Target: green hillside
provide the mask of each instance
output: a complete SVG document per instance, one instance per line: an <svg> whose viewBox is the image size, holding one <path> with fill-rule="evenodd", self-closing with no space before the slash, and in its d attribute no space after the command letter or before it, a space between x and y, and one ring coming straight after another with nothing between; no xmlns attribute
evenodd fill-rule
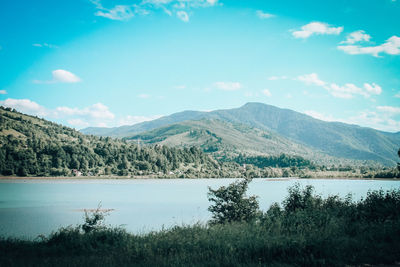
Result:
<svg viewBox="0 0 400 267"><path fill-rule="evenodd" d="M171 148L164 146L149 146L141 147L133 143L128 143L122 140L85 135L73 129L41 119L23 114L10 109L0 108L0 175L36 176L68 176L78 172L87 175L155 175L159 176L168 175L174 177L205 177L228 176L228 171L232 174L232 167L227 168L199 150L193 147L181 149Z"/></svg>
<svg viewBox="0 0 400 267"><path fill-rule="evenodd" d="M310 159L319 164L331 165L332 164L361 164L358 162L338 159L315 151L301 144L298 144L277 134L267 130L263 130L238 123L231 123L217 119L203 119L199 120L194 120L177 123L138 134L124 139L145 144L157 144L166 145L170 147L188 147L195 146L200 148L204 151L211 154L218 159L234 158L241 154L249 155L278 156L282 154L295 156L295 155Z"/></svg>
<svg viewBox="0 0 400 267"><path fill-rule="evenodd" d="M307 115L286 109L282 109L261 103L248 103L240 108L207 112L185 111L151 121L128 126L107 129L103 128L93 128L83 129L82 132L98 135L125 137L130 137L140 134L153 134L157 132L149 133L147 132L161 127L159 133L163 135L163 127L173 124L181 123L190 120L212 119L237 124L245 125L259 131L265 131L285 143L291 142L297 144L289 150L286 145L275 142L275 149L270 141L268 145L256 145L257 151L266 155L277 151L281 153L294 152L299 153L295 146L300 146L301 155L312 154L323 155L350 160L365 161L375 161L388 166L396 165L396 152L400 145L400 133L391 133L379 131L374 129L336 122L328 122L315 119ZM236 137L235 144L241 149L252 151L255 143L257 143L252 132L247 133L241 132L240 143ZM174 145L180 142L190 144L194 141L183 134L174 141L172 137L168 137L165 143L169 142ZM195 143L199 146L204 148L209 144L202 144L199 138ZM224 125L228 128L218 132L230 132L229 124ZM232 145L231 138L221 141ZM163 141L150 138L150 141L159 142ZM206 129L210 130L208 126L204 125ZM246 140L251 140L247 144Z"/></svg>

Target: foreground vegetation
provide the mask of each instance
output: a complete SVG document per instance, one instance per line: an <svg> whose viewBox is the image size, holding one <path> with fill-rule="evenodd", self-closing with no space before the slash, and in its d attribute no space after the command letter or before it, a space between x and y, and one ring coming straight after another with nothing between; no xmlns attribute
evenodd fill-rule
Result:
<svg viewBox="0 0 400 267"><path fill-rule="evenodd" d="M323 198L315 194L312 187L301 188L297 185L289 189L289 194L281 205L274 204L265 212L258 210L257 196L246 196L248 179L216 190L210 190L209 198L212 203L209 210L213 213L213 218L208 225L177 226L170 229L144 234L131 234L120 228L107 227L99 223L103 218L99 209L88 215L83 225L61 229L47 237L42 237L34 241L26 241L11 239L0 240L0 266L166 266L334 266L374 264L392 264L400 260L400 190L371 192L362 200L355 202L349 196L344 199L334 196Z"/></svg>

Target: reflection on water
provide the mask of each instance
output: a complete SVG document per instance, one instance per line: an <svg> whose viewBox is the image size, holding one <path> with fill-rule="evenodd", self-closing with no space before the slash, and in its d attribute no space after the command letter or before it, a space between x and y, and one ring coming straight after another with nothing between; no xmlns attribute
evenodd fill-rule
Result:
<svg viewBox="0 0 400 267"><path fill-rule="evenodd" d="M95 209L101 201L103 209L112 209L106 219L106 223L116 226L123 225L129 232L146 232L176 225L206 222L210 217L207 208L209 204L207 198L208 186L214 188L231 183L235 179L175 179L161 180L153 179L131 180L114 180L43 179L39 180L0 180L0 235L28 238L34 238L40 234L48 234L60 227L83 223L84 209ZM335 194L342 196L352 193L355 200L365 196L369 190L400 188L400 181L376 180L349 180L337 179L333 180L263 179L254 179L249 188L249 194L254 194L259 196L260 207L265 210L274 202L281 202L287 194L287 188L297 182L303 185L313 185L317 193L325 196Z"/></svg>

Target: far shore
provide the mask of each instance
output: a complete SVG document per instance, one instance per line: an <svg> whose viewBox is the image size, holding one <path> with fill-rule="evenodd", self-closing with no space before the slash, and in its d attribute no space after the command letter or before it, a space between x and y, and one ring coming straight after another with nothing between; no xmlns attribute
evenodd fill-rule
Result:
<svg viewBox="0 0 400 267"><path fill-rule="evenodd" d="M159 179L162 180L177 179L181 180L185 179L189 179L193 180L198 179L243 179L244 177L223 177L217 178L213 177L203 178L205 177L197 178L188 178L166 177L142 176L80 176L76 177L76 176L52 176L43 177L45 176L37 177L33 177L5 176L0 176L0 181L3 180L151 180L149 179L155 180ZM270 181L298 180L314 180L318 179L331 180L400 180L397 178L381 178L377 177L373 178L355 177L345 177L341 176L335 177L330 177L323 176L319 177L312 177L308 178L294 177L257 177L252 179L264 179Z"/></svg>

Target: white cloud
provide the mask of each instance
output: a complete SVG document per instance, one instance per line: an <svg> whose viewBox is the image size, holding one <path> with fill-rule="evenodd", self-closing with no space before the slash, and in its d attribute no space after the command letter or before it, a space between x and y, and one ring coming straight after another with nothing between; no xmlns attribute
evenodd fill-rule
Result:
<svg viewBox="0 0 400 267"><path fill-rule="evenodd" d="M394 119L393 114L389 114L378 109L378 111L364 111L355 116L353 116L343 121L345 122L373 128L384 131L396 132L400 131L400 121Z"/></svg>
<svg viewBox="0 0 400 267"><path fill-rule="evenodd" d="M370 40L371 36L367 34L362 30L358 30L360 31L351 32L353 33L348 34L346 40L341 42L341 43L346 44L353 44L359 42L363 42L361 41L367 42Z"/></svg>
<svg viewBox="0 0 400 267"><path fill-rule="evenodd" d="M333 27L328 24L320 22L312 22L308 24L303 26L302 26L300 31L293 31L292 34L295 38L307 38L314 34L319 35L324 35L322 34L331 35L336 35L340 34L343 30L343 27Z"/></svg>
<svg viewBox="0 0 400 267"><path fill-rule="evenodd" d="M386 106L377 106L377 109L380 111L392 114L400 114L400 107Z"/></svg>
<svg viewBox="0 0 400 267"><path fill-rule="evenodd" d="M32 44L32 46L37 47L41 47L54 48L58 48L58 46L51 44L45 43L39 44L41 43L34 43L36 44Z"/></svg>
<svg viewBox="0 0 400 267"><path fill-rule="evenodd" d="M162 117L162 115L144 116L133 116L129 115L124 117L119 120L119 126L126 125L132 125L146 121L149 121L157 119L161 117Z"/></svg>
<svg viewBox="0 0 400 267"><path fill-rule="evenodd" d="M71 119L67 120L68 124L72 126L77 126L75 127L81 128L89 126L89 123L81 119Z"/></svg>
<svg viewBox="0 0 400 267"><path fill-rule="evenodd" d="M394 97L399 98L400 98L400 92L398 92L398 93L394 95Z"/></svg>
<svg viewBox="0 0 400 267"><path fill-rule="evenodd" d="M76 83L81 82L81 79L76 75L66 70L59 69L57 70L52 71L52 75L53 79L51 80L44 81L40 80L36 80L32 81L35 83L42 84L63 83Z"/></svg>
<svg viewBox="0 0 400 267"><path fill-rule="evenodd" d="M76 108L62 107L58 107L56 108L56 112L57 116L73 116L78 115L86 117L93 119L102 119L109 120L114 119L115 115L111 112L110 111L108 107L101 103L97 103L90 106L82 109Z"/></svg>
<svg viewBox="0 0 400 267"><path fill-rule="evenodd" d="M6 107L13 108L23 113L42 117L64 123L68 125L79 129L90 126L104 127L111 126L131 125L160 118L163 115L143 116L132 116L130 115L118 118L113 114L107 106L101 103L97 103L87 107L82 108L63 106L58 107L54 109L48 109L29 99L12 99L10 98L0 102L0 105Z"/></svg>
<svg viewBox="0 0 400 267"><path fill-rule="evenodd" d="M218 1L219 0L207 0L206 2L210 4L211 5L215 5Z"/></svg>
<svg viewBox="0 0 400 267"><path fill-rule="evenodd" d="M186 88L186 85L178 85L173 87L176 89L182 90Z"/></svg>
<svg viewBox="0 0 400 267"><path fill-rule="evenodd" d="M136 6L122 5L117 5L110 9L105 8L101 5L99 1L97 1L97 9L101 9L94 14L97 16L99 16L107 18L113 20L128 20L134 16L135 14L135 10L131 9Z"/></svg>
<svg viewBox="0 0 400 267"><path fill-rule="evenodd" d="M269 79L267 80L285 80L289 78L286 76L271 76L267 78Z"/></svg>
<svg viewBox="0 0 400 267"><path fill-rule="evenodd" d="M310 110L303 112L306 114L320 120L329 121L334 121L341 122L349 124L354 124L359 125L364 127L368 127L384 131L395 132L400 131L400 121L393 119L394 113L387 113L386 110L388 108L377 107L377 111L362 111L355 115L345 119L335 118L330 115L325 115L325 114Z"/></svg>
<svg viewBox="0 0 400 267"><path fill-rule="evenodd" d="M187 13L184 11L179 11L176 13L178 18L183 21L186 22L190 21L189 20L189 17Z"/></svg>
<svg viewBox="0 0 400 267"><path fill-rule="evenodd" d="M68 71L60 69L52 71L53 79L58 82L67 83L76 83L81 81L81 79L79 77L72 73Z"/></svg>
<svg viewBox="0 0 400 267"><path fill-rule="evenodd" d="M260 19L266 19L275 17L275 15L268 13L263 12L262 10L258 10L257 9L256 14Z"/></svg>
<svg viewBox="0 0 400 267"><path fill-rule="evenodd" d="M297 77L298 80L307 84L308 85L324 86L325 84L325 82L320 80L318 77L319 76L315 73L311 73L311 74L302 75Z"/></svg>
<svg viewBox="0 0 400 267"><path fill-rule="evenodd" d="M367 98L373 95L380 95L382 92L382 88L378 85L374 83L370 84L364 82L363 87L359 87L351 83L347 83L341 86L335 83L330 83L320 80L316 73L312 73L310 74L302 75L297 77L297 80L302 82L308 85L313 85L317 86L322 87L328 91L335 97L342 98L346 98L348 99L354 97L354 95L361 95Z"/></svg>
<svg viewBox="0 0 400 267"><path fill-rule="evenodd" d="M226 91L233 91L238 90L242 88L242 85L238 82L215 82L214 85L217 88Z"/></svg>
<svg viewBox="0 0 400 267"><path fill-rule="evenodd" d="M139 94L138 97L144 99L150 98L151 96L147 94L146 94L142 93L144 94Z"/></svg>
<svg viewBox="0 0 400 267"><path fill-rule="evenodd" d="M306 110L308 111L304 111L305 114L317 119L325 121L338 121L332 117L332 116L323 114L316 111L310 110Z"/></svg>
<svg viewBox="0 0 400 267"><path fill-rule="evenodd" d="M365 46L365 47L358 45L349 45L339 46L337 47L338 49L343 51L348 54L354 55L363 54L369 54L375 57L379 57L380 52L381 53L385 53L391 55L399 55L400 53L400 37L394 36L392 36L384 43L380 45L376 46Z"/></svg>
<svg viewBox="0 0 400 267"><path fill-rule="evenodd" d="M265 96L270 97L272 96L271 92L267 89L263 89L265 90L262 90L262 92Z"/></svg>
<svg viewBox="0 0 400 267"><path fill-rule="evenodd" d="M7 91L5 90L0 90L0 95L8 94L7 93Z"/></svg>
<svg viewBox="0 0 400 267"><path fill-rule="evenodd" d="M35 102L28 99L13 99L9 98L3 101L0 101L0 105L11 108L15 109L20 112L32 115L39 116L45 116L49 114L49 112L42 106Z"/></svg>

